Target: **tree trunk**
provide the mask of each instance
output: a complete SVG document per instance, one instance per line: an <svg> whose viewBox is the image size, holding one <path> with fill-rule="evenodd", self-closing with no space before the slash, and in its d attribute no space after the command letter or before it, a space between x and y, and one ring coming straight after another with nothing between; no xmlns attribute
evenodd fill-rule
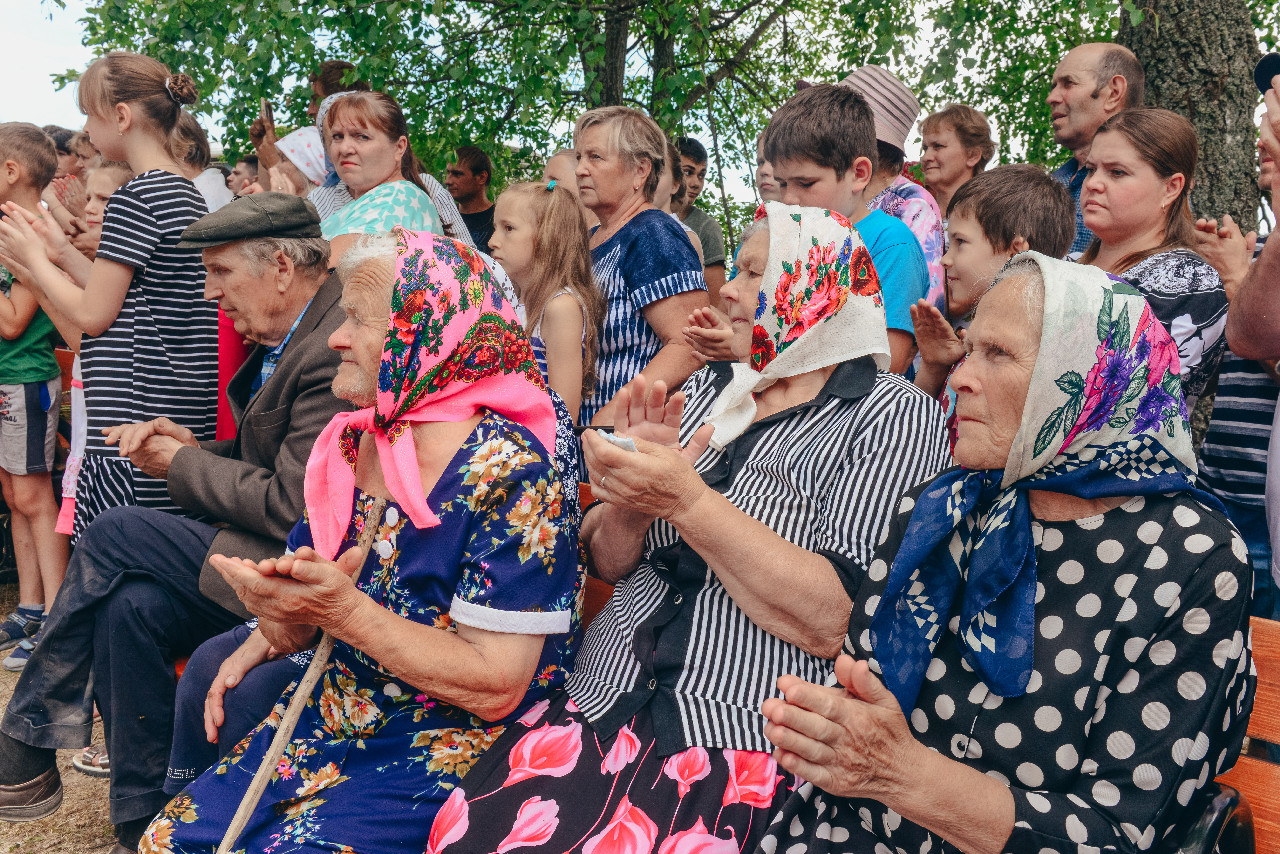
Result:
<svg viewBox="0 0 1280 854"><path fill-rule="evenodd" d="M602 68L601 89L601 105L606 106L619 105L623 103L630 20L633 12L629 5L622 8L610 10L605 16L605 54Z"/></svg>
<svg viewBox="0 0 1280 854"><path fill-rule="evenodd" d="M652 51L652 83L650 103L650 114L665 130L671 130L679 118L668 90L668 80L675 70L675 37L668 15L659 15L653 26Z"/></svg>
<svg viewBox="0 0 1280 854"><path fill-rule="evenodd" d="M1249 9L1243 0L1139 0L1144 19L1134 27L1127 11L1122 10L1118 41L1133 50L1146 72L1146 105L1169 109L1190 119L1199 140L1199 163L1191 204L1196 215L1217 218L1229 213L1246 232L1255 227L1259 199L1256 152L1257 131L1252 119L1259 97L1251 73L1260 56Z"/></svg>

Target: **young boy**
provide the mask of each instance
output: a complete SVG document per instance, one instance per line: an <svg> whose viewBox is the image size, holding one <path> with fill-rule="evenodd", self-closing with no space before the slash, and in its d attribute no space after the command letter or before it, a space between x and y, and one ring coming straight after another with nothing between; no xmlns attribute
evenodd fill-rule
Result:
<svg viewBox="0 0 1280 854"><path fill-rule="evenodd" d="M1018 253L1030 250L1061 259L1070 249L1075 233L1075 206L1066 188L1041 168L1026 164L1001 166L974 177L959 188L950 201L947 213L949 246L941 261L946 272L946 316L924 299L910 309L922 361L913 381L918 387L942 401L954 442L954 432L951 418L953 399L945 385L952 369L964 357L963 330L967 328L980 299L1005 263Z"/></svg>
<svg viewBox="0 0 1280 854"><path fill-rule="evenodd" d="M694 205L705 185L708 161L706 149L698 140L688 137L679 137L675 143L680 155L681 169L685 176L687 191L682 207L675 211L683 223L697 234L702 246L705 278L708 287L710 303L713 307L718 305L718 294L726 279L726 253L722 228L716 220Z"/></svg>
<svg viewBox="0 0 1280 854"><path fill-rule="evenodd" d="M893 372L905 373L915 353L910 307L927 294L929 283L927 266L920 243L906 225L882 211L868 212L865 192L877 165L877 144L873 114L863 95L848 87L824 84L805 89L788 100L772 117L763 138L765 160L772 164L775 181L786 204L826 208L844 215L855 226L868 250L880 280L886 314Z"/></svg>
<svg viewBox="0 0 1280 854"><path fill-rule="evenodd" d="M0 624L0 650L18 646L3 663L8 670L22 670L36 641L48 607L52 604L67 568L68 540L54 531L58 513L51 482L60 398L60 369L53 351L54 326L39 307L33 294L6 269L0 267L0 428L0 487L10 512L19 583L19 608ZM35 125L12 122L0 124L0 203L12 202L39 216L46 213L40 204L41 193L54 177L58 162L55 144Z"/></svg>

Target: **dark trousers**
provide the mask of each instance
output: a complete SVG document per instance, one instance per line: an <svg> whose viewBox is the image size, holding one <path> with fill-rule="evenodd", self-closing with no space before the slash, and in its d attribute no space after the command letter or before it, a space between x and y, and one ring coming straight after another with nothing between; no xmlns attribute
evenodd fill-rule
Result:
<svg viewBox="0 0 1280 854"><path fill-rule="evenodd" d="M272 709L290 684L301 677L306 667L289 657L262 663L248 672L236 686L227 690L223 696L224 723L219 729L217 744L208 743L204 727L204 710L206 696L223 662L242 645L251 632L250 626L242 624L205 642L191 655L178 686L174 719L173 742L164 790L174 796L224 757L247 735L271 714Z"/></svg>
<svg viewBox="0 0 1280 854"><path fill-rule="evenodd" d="M163 787L172 735L175 688L174 660L190 653L204 640L238 623L240 618L199 594L200 569L217 531L209 525L149 508L115 507L99 515L81 536L69 563L67 575L45 623L43 637L24 670L0 726L4 733L31 746L62 749L83 747L90 741L94 701L102 714L111 764L110 811L113 824L153 817L167 802Z"/></svg>

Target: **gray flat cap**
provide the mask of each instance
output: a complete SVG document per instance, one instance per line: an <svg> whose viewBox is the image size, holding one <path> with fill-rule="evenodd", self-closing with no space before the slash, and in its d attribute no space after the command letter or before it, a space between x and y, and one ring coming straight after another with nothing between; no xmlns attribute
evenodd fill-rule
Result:
<svg viewBox="0 0 1280 854"><path fill-rule="evenodd" d="M322 236L319 217L315 206L308 200L289 194L274 192L265 192L236 198L218 210L205 216L188 226L182 234L177 248L202 249L243 240L266 237L283 238L318 238Z"/></svg>

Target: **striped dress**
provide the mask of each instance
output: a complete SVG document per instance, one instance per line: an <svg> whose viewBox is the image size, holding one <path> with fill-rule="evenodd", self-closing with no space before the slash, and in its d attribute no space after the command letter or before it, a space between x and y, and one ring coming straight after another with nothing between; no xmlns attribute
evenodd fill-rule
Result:
<svg viewBox="0 0 1280 854"><path fill-rule="evenodd" d="M207 213L204 200L190 180L154 169L137 176L115 192L108 201L97 257L129 266L135 271L119 313L109 328L97 337L84 336L81 351L87 419L86 451L77 484L75 526L76 537L101 512L116 505L134 505L179 512L168 496L166 482L144 474L105 443L103 429L114 425L166 417L191 430L199 441L212 440L215 434L217 393L217 305L203 298L205 273L200 250L176 248L183 229Z"/></svg>
<svg viewBox="0 0 1280 854"><path fill-rule="evenodd" d="M706 290L701 264L681 225L661 210L649 209L637 214L614 235L592 251L593 273L606 298L606 310L597 357L597 380L594 393L581 404L579 423L588 424L619 390L644 369L662 347L661 340L641 313L647 305L687 291Z"/></svg>

